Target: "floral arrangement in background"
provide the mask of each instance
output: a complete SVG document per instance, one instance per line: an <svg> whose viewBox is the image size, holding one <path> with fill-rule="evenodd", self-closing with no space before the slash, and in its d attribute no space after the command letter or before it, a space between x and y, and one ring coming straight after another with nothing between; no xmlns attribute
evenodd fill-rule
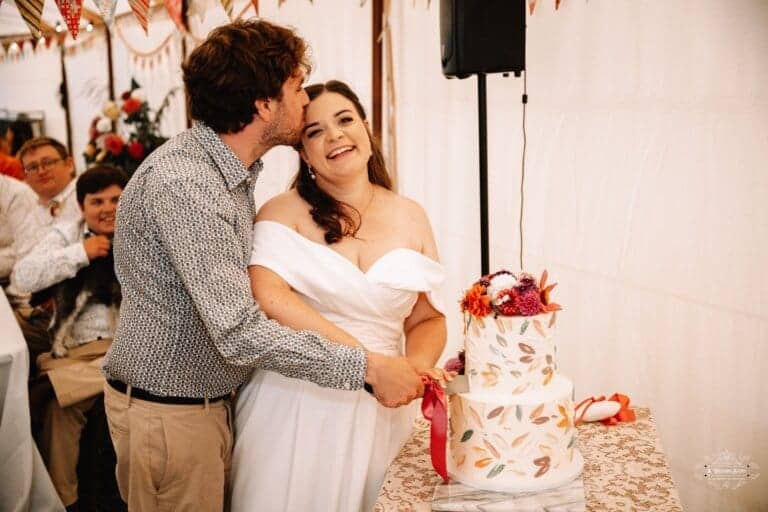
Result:
<svg viewBox="0 0 768 512"><path fill-rule="evenodd" d="M486 317L492 313L503 316L531 316L543 313L562 310L561 306L550 301L550 293L557 283L547 285L548 271L544 271L539 282L530 274L522 272L516 275L506 269L483 277L475 283L465 294L461 302L461 311L477 318Z"/></svg>
<svg viewBox="0 0 768 512"><path fill-rule="evenodd" d="M109 164L119 167L131 176L148 154L165 142L167 138L159 134L159 124L175 90L168 92L157 111L153 113L147 101L146 92L132 79L130 90L123 92L118 102L107 101L102 110L102 115L94 118L89 129L89 141L83 154L87 164Z"/></svg>

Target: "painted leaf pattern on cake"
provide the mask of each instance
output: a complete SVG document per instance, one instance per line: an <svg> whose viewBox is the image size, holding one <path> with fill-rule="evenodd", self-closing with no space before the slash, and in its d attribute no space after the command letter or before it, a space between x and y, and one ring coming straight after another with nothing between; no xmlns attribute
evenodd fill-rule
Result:
<svg viewBox="0 0 768 512"><path fill-rule="evenodd" d="M486 477L487 478L493 478L499 475L504 469L505 465L503 464L498 464L490 471Z"/></svg>
<svg viewBox="0 0 768 512"><path fill-rule="evenodd" d="M494 409L488 413L487 418L488 419L492 419L498 416L504 411L504 407L503 406L499 406Z"/></svg>
<svg viewBox="0 0 768 512"><path fill-rule="evenodd" d="M498 451L487 439L483 439L483 442L486 447L490 453L490 454L494 456L494 458L499 459L500 455Z"/></svg>
<svg viewBox="0 0 768 512"><path fill-rule="evenodd" d="M477 460L474 464L476 466L474 467L482 468L488 466L493 460L492 458L488 457Z"/></svg>

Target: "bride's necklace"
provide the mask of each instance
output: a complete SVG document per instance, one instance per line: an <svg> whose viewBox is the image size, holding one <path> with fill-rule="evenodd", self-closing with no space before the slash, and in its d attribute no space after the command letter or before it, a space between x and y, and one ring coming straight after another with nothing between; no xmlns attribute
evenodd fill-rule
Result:
<svg viewBox="0 0 768 512"><path fill-rule="evenodd" d="M371 184L371 188L370 197L366 205L360 212L361 221L362 221L362 217L366 214L370 207L373 201L375 194L375 186Z"/></svg>

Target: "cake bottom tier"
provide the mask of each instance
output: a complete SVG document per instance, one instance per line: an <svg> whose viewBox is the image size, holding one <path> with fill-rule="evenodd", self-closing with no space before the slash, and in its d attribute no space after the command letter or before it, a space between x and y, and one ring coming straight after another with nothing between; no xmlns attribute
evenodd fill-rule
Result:
<svg viewBox="0 0 768 512"><path fill-rule="evenodd" d="M506 393L465 393L450 396L450 443L449 474L455 480L477 488L505 492L537 491L557 487L571 481L579 475L583 466L583 459L576 446L577 434L573 421L573 384L566 377L556 376L547 390L528 393L512 398Z"/></svg>

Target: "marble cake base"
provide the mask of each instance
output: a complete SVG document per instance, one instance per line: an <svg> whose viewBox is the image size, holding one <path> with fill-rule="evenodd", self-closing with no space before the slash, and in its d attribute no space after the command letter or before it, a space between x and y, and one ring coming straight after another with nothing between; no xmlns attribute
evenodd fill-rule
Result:
<svg viewBox="0 0 768 512"><path fill-rule="evenodd" d="M562 486L552 489L536 492L504 493L481 490L458 483L439 484L435 488L431 506L433 511L522 512L585 512L586 506L583 479L581 475L574 480Z"/></svg>

